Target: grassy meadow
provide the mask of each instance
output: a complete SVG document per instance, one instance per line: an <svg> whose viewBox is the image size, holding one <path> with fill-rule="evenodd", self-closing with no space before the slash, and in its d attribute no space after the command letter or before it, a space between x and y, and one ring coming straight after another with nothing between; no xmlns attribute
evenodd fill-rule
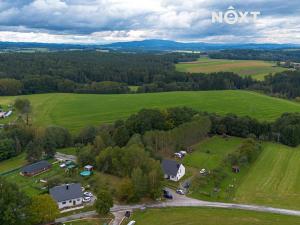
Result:
<svg viewBox="0 0 300 225"><path fill-rule="evenodd" d="M27 164L27 160L25 158L25 153L23 153L17 156L4 161L1 161L0 164L0 174L16 169L21 167Z"/></svg>
<svg viewBox="0 0 300 225"><path fill-rule="evenodd" d="M137 225L153 225L157 224L162 225L179 225L183 224L188 225L254 225L299 225L300 221L299 217L293 216L289 216L257 212L228 209L199 208L185 207L187 208L174 208L152 209L148 209L144 212L138 211L133 214L132 220L135 220ZM124 221L121 225L126 225L128 221Z"/></svg>
<svg viewBox="0 0 300 225"><path fill-rule="evenodd" d="M262 153L244 178L236 193L235 198L235 202L269 205L277 207L297 209L300 210L300 147L296 148L291 148L283 145L268 143L264 144L264 149Z"/></svg>
<svg viewBox="0 0 300 225"><path fill-rule="evenodd" d="M248 91L230 90L225 91L211 91L177 92L152 93L142 94L103 95L89 94L69 94L62 93L40 94L24 96L19 96L27 98L32 102L33 108L33 123L40 125L52 125L52 124L64 126L74 132L87 125L97 125L105 122L109 123L119 119L125 118L143 108L163 108L181 106L187 106L202 111L214 112L219 114L234 113L241 116L248 115L257 119L270 121L275 119L285 112L300 112L300 104L292 101L271 97L253 92ZM0 97L0 104L9 104L13 102L16 97ZM12 116L5 122L13 121L16 116Z"/></svg>
<svg viewBox="0 0 300 225"><path fill-rule="evenodd" d="M215 136L211 138L203 141L193 147L193 153L186 156L183 161L184 165L195 168L200 169L204 168L210 170L214 169L220 165L225 156L235 150L241 143L243 139L239 138L223 138L219 136Z"/></svg>
<svg viewBox="0 0 300 225"><path fill-rule="evenodd" d="M274 62L261 61L257 60L239 60L217 59L204 58L200 58L194 62L188 62L176 64L176 69L181 72L200 73L210 73L223 71L228 72L233 72L238 74L242 76L252 76L254 79L263 80L265 76L271 73L281 72L288 69L282 67L278 67Z"/></svg>
<svg viewBox="0 0 300 225"><path fill-rule="evenodd" d="M190 196L196 198L207 200L232 202L263 205L300 210L300 147L294 148L274 143L266 142L262 144L262 151L257 160L249 166L241 168L241 172L236 174L231 172L230 168L226 168L227 177L222 181L220 193L217 196L212 193L213 186L210 185L201 187L191 188ZM237 149L244 139L232 137L228 138L223 138L219 136L215 136L200 143L194 146L194 151L183 159L184 165L197 169L197 174L203 168L210 170L218 168L227 154ZM229 189L232 185L234 186Z"/></svg>

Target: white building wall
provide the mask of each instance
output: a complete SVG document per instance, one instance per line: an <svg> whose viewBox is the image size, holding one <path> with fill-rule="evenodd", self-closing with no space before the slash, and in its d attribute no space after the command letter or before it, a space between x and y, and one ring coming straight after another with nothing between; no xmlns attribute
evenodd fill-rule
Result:
<svg viewBox="0 0 300 225"><path fill-rule="evenodd" d="M164 177L167 179L169 179L173 181L179 181L185 174L185 167L181 164L179 168L176 176L170 176L166 174L165 175Z"/></svg>
<svg viewBox="0 0 300 225"><path fill-rule="evenodd" d="M82 202L83 198L81 197L82 198L67 200L68 201L59 202L57 203L60 210L61 209L68 207L74 207L82 204Z"/></svg>
<svg viewBox="0 0 300 225"><path fill-rule="evenodd" d="M176 177L177 179L177 181L181 179L185 174L185 167L181 164L180 168L179 169Z"/></svg>

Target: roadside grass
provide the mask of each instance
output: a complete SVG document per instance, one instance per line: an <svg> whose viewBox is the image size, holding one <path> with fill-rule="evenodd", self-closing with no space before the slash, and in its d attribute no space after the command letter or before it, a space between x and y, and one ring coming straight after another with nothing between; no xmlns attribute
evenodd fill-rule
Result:
<svg viewBox="0 0 300 225"><path fill-rule="evenodd" d="M19 168L25 165L27 162L25 158L26 157L25 153L23 153L17 156L4 161L0 162L0 174Z"/></svg>
<svg viewBox="0 0 300 225"><path fill-rule="evenodd" d="M51 125L59 125L68 128L74 133L78 132L83 127L89 125L98 125L104 123L110 123L120 119L125 119L130 115L144 108L162 108L187 106L201 111L214 112L220 114L234 113L240 116L247 115L257 119L270 121L274 120L285 112L300 112L300 104L292 101L276 98L253 92L236 90L227 90L225 91L207 91L175 92L112 95L82 94L55 93L20 96L27 98L32 102L33 108L33 123L44 126ZM4 102L13 102L16 97L1 97L0 104Z"/></svg>
<svg viewBox="0 0 300 225"><path fill-rule="evenodd" d="M181 72L200 73L210 73L223 71L226 72L232 72L236 73L241 76L250 76L255 79L259 80L263 80L265 76L271 73L275 73L284 71L289 69L277 66L274 62L255 60L240 60L218 59L211 59L206 57L204 58L200 58L194 62L188 62L176 64L176 69Z"/></svg>
<svg viewBox="0 0 300 225"><path fill-rule="evenodd" d="M296 148L291 148L283 145L271 143L264 143L264 150L260 156L250 169L242 181L241 185L238 187L234 201L241 203L247 203L269 205L276 207L296 209L300 210L300 147Z"/></svg>
<svg viewBox="0 0 300 225"><path fill-rule="evenodd" d="M90 206L86 206L83 208L79 209L66 212L62 213L59 214L57 218L60 218L69 216L81 213L90 211L94 211L95 209L96 208L92 205Z"/></svg>
<svg viewBox="0 0 300 225"><path fill-rule="evenodd" d="M219 224L224 225L288 225L299 225L300 221L299 217L295 216L290 216L266 213L258 212L246 211L234 209L224 209L189 207L183 208L170 208L152 209L148 209L145 211L138 211L134 212L132 218L123 222L122 225L126 225L130 220L135 220L136 224L151 225L157 224L162 225L177 225L181 224L192 225L215 225Z"/></svg>
<svg viewBox="0 0 300 225"><path fill-rule="evenodd" d="M68 225L100 225L107 224L113 219L111 218L104 219L102 218L87 218L89 219L84 219L76 220L68 222L63 223L63 224Z"/></svg>

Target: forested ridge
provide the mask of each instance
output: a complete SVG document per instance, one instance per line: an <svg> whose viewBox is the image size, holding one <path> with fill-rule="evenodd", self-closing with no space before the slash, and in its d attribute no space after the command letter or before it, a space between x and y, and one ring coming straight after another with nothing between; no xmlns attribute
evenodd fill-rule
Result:
<svg viewBox="0 0 300 225"><path fill-rule="evenodd" d="M71 51L67 52L33 53L10 53L0 54L0 95L12 95L56 92L79 93L108 94L117 94L137 92L142 93L152 92L183 91L243 89L257 90L268 94L291 99L299 97L300 71L288 71L269 76L263 81L258 81L254 80L250 77L242 77L237 74L229 72L221 72L209 74L197 73L192 74L179 72L175 70L175 64L179 62L196 60L201 54L175 53L156 54L144 53L116 53L118 52L107 53L92 51ZM222 57L241 57L238 59L251 59L251 54L257 57L261 54L261 59L270 60L277 57L276 51L267 51L264 53L251 50L241 50L237 51L223 51L211 56ZM280 56L288 55L297 56L297 51L293 51L286 53L283 51L278 51ZM132 91L129 86L138 86L137 90Z"/></svg>
<svg viewBox="0 0 300 225"><path fill-rule="evenodd" d="M300 50L260 50L240 49L238 50L225 50L217 52L213 52L208 55L212 58L221 59L232 59L251 60L256 60L277 61L285 61L300 62Z"/></svg>

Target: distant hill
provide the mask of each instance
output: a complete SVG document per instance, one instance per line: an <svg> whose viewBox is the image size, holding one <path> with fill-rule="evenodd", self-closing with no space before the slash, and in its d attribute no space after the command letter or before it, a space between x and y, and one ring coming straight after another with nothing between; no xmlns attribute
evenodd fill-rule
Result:
<svg viewBox="0 0 300 225"><path fill-rule="evenodd" d="M210 43L198 42L188 43L165 40L152 39L148 40L139 41L123 42L118 42L106 45L102 45L102 47L109 48L117 50L118 49L126 50L157 51L174 51L178 50L187 51L219 50L236 49L262 49L266 50L275 49L287 49L300 47L300 45L290 44L259 44L249 43L241 44L243 43L231 44L222 44Z"/></svg>
<svg viewBox="0 0 300 225"><path fill-rule="evenodd" d="M106 49L120 51L185 51L206 51L219 50L242 49L268 50L279 49L287 49L300 48L300 45L292 44L268 44L270 43L262 44L248 43L226 44L209 43L199 42L189 42L189 43L173 41L169 40L149 39L147 40L137 41L123 42L119 42L108 44L101 45L67 44L45 43L14 42L0 42L0 50L5 51L17 51L21 49L46 49L51 51L70 50L93 50Z"/></svg>

